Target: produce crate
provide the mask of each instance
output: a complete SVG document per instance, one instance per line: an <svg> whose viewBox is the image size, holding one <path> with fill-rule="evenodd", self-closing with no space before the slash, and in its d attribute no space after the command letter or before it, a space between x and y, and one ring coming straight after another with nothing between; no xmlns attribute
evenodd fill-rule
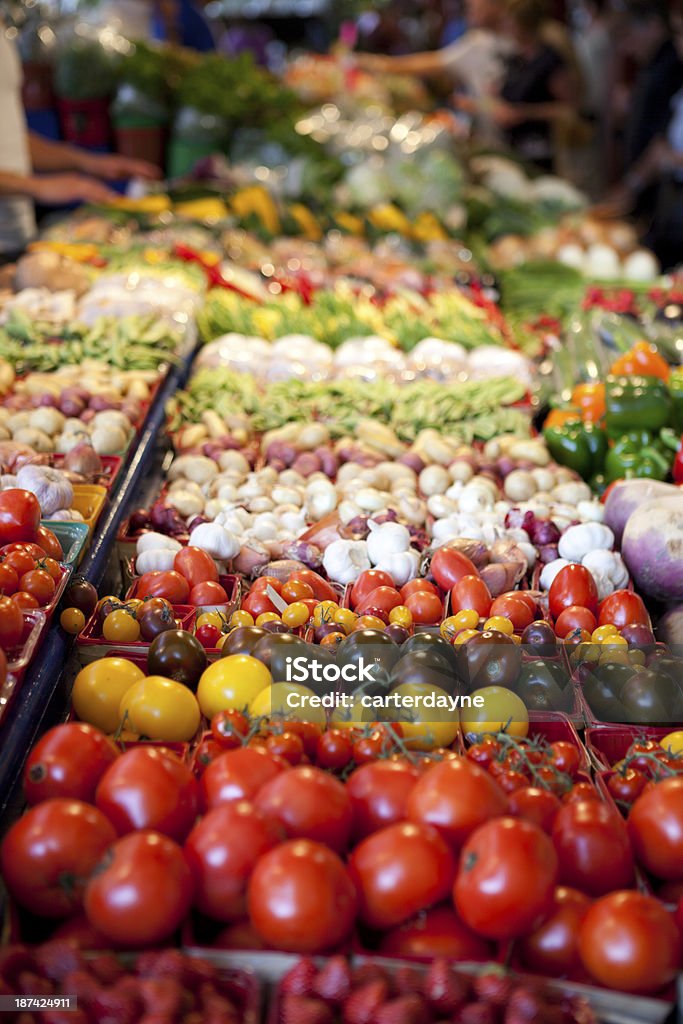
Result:
<svg viewBox="0 0 683 1024"><path fill-rule="evenodd" d="M205 611L217 611L228 617L238 608L240 603L241 585L240 577L234 574L219 575L219 582L228 596L228 602L220 605L204 606L184 606L192 609L196 615L200 614ZM136 598L138 580L142 577L132 576L132 582L125 595L125 599ZM130 569L135 569L131 564Z"/></svg>
<svg viewBox="0 0 683 1024"><path fill-rule="evenodd" d="M63 553L62 562L75 570L80 563L85 553L90 534L90 529L86 523L50 520L41 520L41 524L51 530L62 545Z"/></svg>
<svg viewBox="0 0 683 1024"><path fill-rule="evenodd" d="M79 663L83 666L102 657L111 656L112 651L123 657L131 657L137 654L146 657L151 641L141 640L129 643L123 643L119 641L107 641L101 636L95 610L77 639L77 655ZM196 609L190 606L178 605L173 608L174 613L179 629L192 630Z"/></svg>
<svg viewBox="0 0 683 1024"><path fill-rule="evenodd" d="M108 492L113 487L117 480L123 464L123 459L119 456L100 456L100 460L102 465L102 473L93 475L95 477L90 485L74 485L77 486L99 486L104 487ZM63 469L65 457L64 454L58 453L50 454L50 464L58 469Z"/></svg>
<svg viewBox="0 0 683 1024"><path fill-rule="evenodd" d="M56 582L55 591L51 600L47 605L37 610L44 612L47 620L49 622L58 606L60 601L69 581L72 571L72 566L64 563L60 562L61 576Z"/></svg>
<svg viewBox="0 0 683 1024"><path fill-rule="evenodd" d="M19 681L14 673L8 673L5 680L0 690L0 724L13 699L15 692L19 685Z"/></svg>
<svg viewBox="0 0 683 1024"><path fill-rule="evenodd" d="M675 730L675 726L598 725L587 727L585 734L585 740L587 749L597 770L608 770L625 757L629 748L634 741L641 738L660 740Z"/></svg>
<svg viewBox="0 0 683 1024"><path fill-rule="evenodd" d="M90 529L91 535L103 510L107 495L107 489L101 486L78 484L74 486L74 497L72 503L72 508L79 512Z"/></svg>
<svg viewBox="0 0 683 1024"><path fill-rule="evenodd" d="M562 741L571 743L578 748L580 755L580 761L579 770L589 775L591 767L589 752L582 742L572 721L566 714L558 712L544 712L530 711L529 716L529 728L528 739L534 739L540 737L549 743Z"/></svg>
<svg viewBox="0 0 683 1024"><path fill-rule="evenodd" d="M28 609L23 611L24 623L24 634L21 644L17 647L7 651L8 672L14 677L16 683L21 681L26 670L38 647L47 626L48 618L43 609Z"/></svg>

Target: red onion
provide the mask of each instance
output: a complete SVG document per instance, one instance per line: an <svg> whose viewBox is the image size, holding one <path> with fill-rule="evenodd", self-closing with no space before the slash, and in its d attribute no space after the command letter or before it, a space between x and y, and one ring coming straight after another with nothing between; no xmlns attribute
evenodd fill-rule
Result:
<svg viewBox="0 0 683 1024"><path fill-rule="evenodd" d="M504 480L516 467L515 462L508 456L502 456L496 462L497 471Z"/></svg>
<svg viewBox="0 0 683 1024"><path fill-rule="evenodd" d="M559 556L557 545L550 544L552 545L543 545L538 547L538 557L540 562L544 565L556 560Z"/></svg>
<svg viewBox="0 0 683 1024"><path fill-rule="evenodd" d="M55 396L47 393L31 396L31 406L35 408L44 407L51 407L53 408L57 406L57 400Z"/></svg>
<svg viewBox="0 0 683 1024"><path fill-rule="evenodd" d="M168 512L174 511L160 501L156 501L152 506L149 513L149 521L155 529L165 532L169 521Z"/></svg>
<svg viewBox="0 0 683 1024"><path fill-rule="evenodd" d="M79 418L85 409L85 402L80 398L76 396L68 397L60 399L59 408L63 415L73 418Z"/></svg>
<svg viewBox="0 0 683 1024"><path fill-rule="evenodd" d="M334 479L337 474L339 466L339 460L332 449L326 446L322 446L315 449L314 455L319 459L322 472L326 474L330 479Z"/></svg>
<svg viewBox="0 0 683 1024"><path fill-rule="evenodd" d="M133 511L130 516L128 522L128 528L130 533L136 533L146 528L149 522L149 517L147 512L144 508L140 508Z"/></svg>
<svg viewBox="0 0 683 1024"><path fill-rule="evenodd" d="M287 468L287 464L281 459L275 458L268 461L269 466L274 469L279 473L283 472Z"/></svg>
<svg viewBox="0 0 683 1024"><path fill-rule="evenodd" d="M496 480L499 478L498 466L496 462L482 462L478 468L479 475L486 475Z"/></svg>
<svg viewBox="0 0 683 1024"><path fill-rule="evenodd" d="M187 531L190 532L196 527L204 524L211 521L202 515L196 515L188 522L187 527Z"/></svg>
<svg viewBox="0 0 683 1024"><path fill-rule="evenodd" d="M393 523L398 522L398 515L395 509L389 507L386 511L376 516L372 516L372 521L379 525L389 522Z"/></svg>
<svg viewBox="0 0 683 1024"><path fill-rule="evenodd" d="M368 516L359 515L350 520L345 526L343 531L346 538L351 539L362 540L366 539L369 534Z"/></svg>
<svg viewBox="0 0 683 1024"><path fill-rule="evenodd" d="M422 458L414 452L406 452L398 458L398 463L406 466L412 469L417 475L425 468L425 464Z"/></svg>
<svg viewBox="0 0 683 1024"><path fill-rule="evenodd" d="M513 589L517 578L517 571L518 567L517 563L497 563L484 566L480 571L480 575L486 584L492 597L494 598Z"/></svg>
<svg viewBox="0 0 683 1024"><path fill-rule="evenodd" d="M103 395L94 395L89 402L89 408L95 410L96 412L110 410L116 410L120 409L122 403L118 400L109 398Z"/></svg>
<svg viewBox="0 0 683 1024"><path fill-rule="evenodd" d="M90 408L86 408L80 415L80 419L86 424L92 422L96 414L95 410Z"/></svg>
<svg viewBox="0 0 683 1024"><path fill-rule="evenodd" d="M535 517L533 512L529 511L524 512L518 508L511 508L506 515L504 524L507 529L520 529L525 530L531 537L531 533L535 526Z"/></svg>
<svg viewBox="0 0 683 1024"><path fill-rule="evenodd" d="M299 453L296 447L283 441L275 441L270 442L266 449L265 456L268 463L273 459L278 459L283 461L286 466L291 466Z"/></svg>
<svg viewBox="0 0 683 1024"><path fill-rule="evenodd" d="M416 526L412 525L408 527L411 537L411 546L421 553L429 547L430 543L430 539L426 531Z"/></svg>
<svg viewBox="0 0 683 1024"><path fill-rule="evenodd" d="M322 564L322 552L318 546L299 540L291 543L285 548L284 555L285 559L291 559L302 562L308 567L312 569L318 569Z"/></svg>
<svg viewBox="0 0 683 1024"><path fill-rule="evenodd" d="M554 522L548 519L535 519L529 534L533 543L538 546L557 545L561 536L561 532Z"/></svg>
<svg viewBox="0 0 683 1024"><path fill-rule="evenodd" d="M224 449L222 448L220 444L214 441L210 441L202 444L200 453L216 462L217 462Z"/></svg>
<svg viewBox="0 0 683 1024"><path fill-rule="evenodd" d="M464 538L456 538L448 542L448 549L457 551L464 555L472 561L476 568L480 569L487 565L490 560L490 556L488 548L483 542L476 540Z"/></svg>
<svg viewBox="0 0 683 1024"><path fill-rule="evenodd" d="M321 460L312 452L303 452L298 455L292 464L291 468L306 478L321 470Z"/></svg>

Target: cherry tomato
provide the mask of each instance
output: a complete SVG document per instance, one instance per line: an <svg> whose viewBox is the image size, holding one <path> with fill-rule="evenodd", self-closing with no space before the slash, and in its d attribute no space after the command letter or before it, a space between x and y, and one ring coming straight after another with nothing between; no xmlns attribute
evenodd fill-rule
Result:
<svg viewBox="0 0 683 1024"><path fill-rule="evenodd" d="M118 756L118 750L108 737L92 726L82 722L70 722L54 727L45 733L31 751L24 766L23 779L23 791L27 802L32 805L54 797L63 797L90 802L94 802L96 788L102 775Z"/></svg>
<svg viewBox="0 0 683 1024"><path fill-rule="evenodd" d="M307 584L312 588L314 597L316 601L330 600L335 602L339 596L327 580L323 579L319 574L309 569L298 569L290 575L289 582L303 582Z"/></svg>
<svg viewBox="0 0 683 1024"><path fill-rule="evenodd" d="M315 759L317 765L321 768L333 771L341 771L350 763L352 756L353 744L347 733L336 729L329 729L318 738L316 746Z"/></svg>
<svg viewBox="0 0 683 1024"><path fill-rule="evenodd" d="M331 849L340 854L345 851L351 834L352 816L351 800L343 784L324 771L314 767L303 766L278 774L261 788L255 798L254 803L268 818L281 826L288 838L303 838L323 843Z"/></svg>
<svg viewBox="0 0 683 1024"><path fill-rule="evenodd" d="M264 591L260 590L256 591L252 588L247 596L242 603L242 610L248 612L255 619L261 614L269 612L277 612L277 610Z"/></svg>
<svg viewBox="0 0 683 1024"><path fill-rule="evenodd" d="M395 608L401 606L403 600L398 590L393 587L381 586L371 591L364 599L361 607L365 609L369 608L380 609L388 614Z"/></svg>
<svg viewBox="0 0 683 1024"><path fill-rule="evenodd" d="M353 816L353 839L357 841L387 826L401 822L406 818L408 798L420 776L418 768L406 761L376 760L356 768L347 779L346 788L351 800Z"/></svg>
<svg viewBox="0 0 683 1024"><path fill-rule="evenodd" d="M557 574L552 583L549 592L549 608L552 619L556 620L564 609L574 606L585 607L597 616L598 611L598 594L594 578L588 569L577 563L570 563Z"/></svg>
<svg viewBox="0 0 683 1024"><path fill-rule="evenodd" d="M198 627L195 632L195 637L205 649L210 649L215 648L221 635L220 630L214 625L208 623Z"/></svg>
<svg viewBox="0 0 683 1024"><path fill-rule="evenodd" d="M212 557L205 550L192 545L180 548L174 559L174 570L184 576L191 589L198 584L209 581L218 582L218 571Z"/></svg>
<svg viewBox="0 0 683 1024"><path fill-rule="evenodd" d="M10 893L19 904L34 913L46 917L68 917L81 906L85 882L116 837L114 827L98 809L78 800L55 798L40 803L28 811L9 829L0 848L0 862L4 882ZM68 877L70 885L63 883Z"/></svg>
<svg viewBox="0 0 683 1024"><path fill-rule="evenodd" d="M134 613L139 622L147 612L154 611L167 611L172 613L172 606L170 602L164 598L158 597L150 597L143 600L135 609ZM109 599L114 602L114 607L120 606L120 601L119 603L116 598ZM99 610L101 602L98 602L98 614ZM115 610L111 606L108 611Z"/></svg>
<svg viewBox="0 0 683 1024"><path fill-rule="evenodd" d="M656 898L634 891L611 892L591 906L584 917L578 933L578 947L583 965L599 984L625 992L648 994L656 992L674 980L680 964L681 940L673 917Z"/></svg>
<svg viewBox="0 0 683 1024"><path fill-rule="evenodd" d="M630 806L644 790L648 783L648 777L635 769L629 768L614 772L609 778L607 782L608 789L616 802Z"/></svg>
<svg viewBox="0 0 683 1024"><path fill-rule="evenodd" d="M518 948L524 965L531 971L551 977L571 977L580 971L581 963L578 947L578 934L580 926L591 904L590 899L583 893L567 887L557 887L554 891L551 909L540 925L520 940Z"/></svg>
<svg viewBox="0 0 683 1024"><path fill-rule="evenodd" d="M313 598L315 597L313 589L308 583L300 580L288 580L282 587L281 594L282 598L289 604Z"/></svg>
<svg viewBox="0 0 683 1024"><path fill-rule="evenodd" d="M3 565L13 568L20 580L25 575L35 569L36 563L36 559L23 548L11 551L3 557Z"/></svg>
<svg viewBox="0 0 683 1024"><path fill-rule="evenodd" d="M0 545L16 542L33 541L40 526L41 510L40 505L36 497L32 492L19 488L10 488L0 493Z"/></svg>
<svg viewBox="0 0 683 1024"><path fill-rule="evenodd" d="M477 576L478 572L471 560L456 548L447 543L438 548L433 555L430 567L431 574L440 588L444 591L452 590L456 583L465 576Z"/></svg>
<svg viewBox="0 0 683 1024"><path fill-rule="evenodd" d="M283 763L276 760L264 750L246 747L226 751L216 759L205 772L200 781L201 794L203 806L208 809L237 800L253 798L263 786L283 770Z"/></svg>
<svg viewBox="0 0 683 1024"><path fill-rule="evenodd" d="M676 881L683 879L683 777L675 776L661 781L640 795L631 809L628 820L628 832L636 858L643 867L658 879Z"/></svg>
<svg viewBox="0 0 683 1024"><path fill-rule="evenodd" d="M102 628L102 635L108 641L116 643L134 643L140 639L141 627L135 616L124 609L119 609L111 612L105 619Z"/></svg>
<svg viewBox="0 0 683 1024"><path fill-rule="evenodd" d="M62 546L55 534L49 529L41 525L37 529L35 538L37 543L43 550L44 554L58 561L62 560L64 556Z"/></svg>
<svg viewBox="0 0 683 1024"><path fill-rule="evenodd" d="M617 813L605 804L597 800L580 800L565 804L555 819L552 836L559 859L561 883L568 885L590 895L597 896L616 888L627 888L633 883L634 869L630 845L625 825Z"/></svg>
<svg viewBox="0 0 683 1024"><path fill-rule="evenodd" d="M415 623L431 625L436 624L441 621L443 610L443 604L441 598L427 591L417 591L407 597L405 601L405 606L410 612Z"/></svg>
<svg viewBox="0 0 683 1024"><path fill-rule="evenodd" d="M425 591L430 592L441 598L442 595L439 589L431 582L425 579L412 579L400 588L400 593L403 603L405 603L406 598L417 591Z"/></svg>
<svg viewBox="0 0 683 1024"><path fill-rule="evenodd" d="M474 830L491 818L504 814L507 806L506 797L493 778L484 770L465 757L437 763L425 772L410 793L407 805L407 816L409 820L434 827L454 851L458 852Z"/></svg>
<svg viewBox="0 0 683 1024"><path fill-rule="evenodd" d="M200 778L206 769L225 749L209 734L202 739L193 754L193 770L195 777Z"/></svg>
<svg viewBox="0 0 683 1024"><path fill-rule="evenodd" d="M136 587L135 596L142 599L149 597L163 597L173 605L186 604L190 594L190 587L184 576L174 570L164 572L154 571L143 574L139 579Z"/></svg>
<svg viewBox="0 0 683 1024"><path fill-rule="evenodd" d="M462 851L459 871L453 891L456 909L466 924L476 932L490 939L507 940L525 934L548 912L557 880L558 859L551 840L539 827L529 822L512 818L498 818L483 825L469 838Z"/></svg>
<svg viewBox="0 0 683 1024"><path fill-rule="evenodd" d="M0 647L7 651L15 647L21 642L23 631L24 621L22 612L19 606L10 597L0 597Z"/></svg>
<svg viewBox="0 0 683 1024"><path fill-rule="evenodd" d="M487 618L492 602L490 591L479 575L465 576L456 583L451 592L451 603L453 611L457 612L470 609L475 610L481 618Z"/></svg>
<svg viewBox="0 0 683 1024"><path fill-rule="evenodd" d="M547 833L551 833L555 818L562 806L559 799L549 790L536 786L529 786L527 781L522 775L523 785L510 794L508 803L510 815L532 822ZM502 785L501 778L498 783Z"/></svg>
<svg viewBox="0 0 683 1024"><path fill-rule="evenodd" d="M84 905L89 922L117 946L138 948L161 943L170 938L186 916L192 904L194 881L182 848L165 835L147 831L128 835L114 843L100 867L92 876L85 890Z"/></svg>
<svg viewBox="0 0 683 1024"><path fill-rule="evenodd" d="M580 765L580 754L578 749L575 744L567 741L557 741L550 744L550 757L551 765L558 771L568 775L572 778L576 778Z"/></svg>
<svg viewBox="0 0 683 1024"><path fill-rule="evenodd" d="M530 609L527 601L523 597L519 594L502 595L493 601L488 614L492 617L500 616L511 621L516 631L520 632L527 628L534 620L534 612Z"/></svg>
<svg viewBox="0 0 683 1024"><path fill-rule="evenodd" d="M189 596L189 603L196 607L222 605L228 603L228 596L222 585L213 581L208 581L196 584L192 589Z"/></svg>
<svg viewBox="0 0 683 1024"><path fill-rule="evenodd" d="M299 764L304 756L304 747L303 740L293 732L285 731L276 733L267 738L266 743L266 749L272 756L279 757L286 761L290 765L295 766Z"/></svg>
<svg viewBox="0 0 683 1024"><path fill-rule="evenodd" d="M365 604L366 599L370 593L374 590L381 587L386 587L394 589L394 582L390 575L382 570L372 569L362 572L354 583L351 590L350 599L351 606L354 610Z"/></svg>
<svg viewBox="0 0 683 1024"><path fill-rule="evenodd" d="M242 745L242 741L249 731L249 722L246 716L234 708L217 713L211 721L211 732L216 741L225 749L232 749Z"/></svg>
<svg viewBox="0 0 683 1024"><path fill-rule="evenodd" d="M585 630L591 634L596 627L596 620L594 615L589 609L578 606L570 606L562 611L555 622L555 631L558 637L563 639L576 630Z"/></svg>
<svg viewBox="0 0 683 1024"><path fill-rule="evenodd" d="M22 610L32 610L40 607L39 601L35 596L24 591L18 591L9 598L16 606Z"/></svg>
<svg viewBox="0 0 683 1024"><path fill-rule="evenodd" d="M418 916L383 934L378 951L379 955L403 959L422 959L431 961L438 957L454 961L486 961L492 958L492 950L490 944L470 930L451 907L443 905L421 912Z"/></svg>
<svg viewBox="0 0 683 1024"><path fill-rule="evenodd" d="M633 623L650 626L650 618L641 597L636 593L626 590L617 590L604 599L599 606L598 625L610 624L619 628Z"/></svg>
<svg viewBox="0 0 683 1024"><path fill-rule="evenodd" d="M79 608L67 608L60 614L60 624L66 633L73 635L79 634L85 628L86 619L83 613Z"/></svg>
<svg viewBox="0 0 683 1024"><path fill-rule="evenodd" d="M7 565L6 563L0 562L0 595L11 595L17 591L19 584L19 578L17 572L13 569L11 565Z"/></svg>

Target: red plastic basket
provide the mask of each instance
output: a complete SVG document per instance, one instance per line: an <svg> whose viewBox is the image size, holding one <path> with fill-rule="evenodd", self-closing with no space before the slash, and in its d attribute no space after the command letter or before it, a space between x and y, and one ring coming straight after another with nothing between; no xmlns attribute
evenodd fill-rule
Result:
<svg viewBox="0 0 683 1024"><path fill-rule="evenodd" d="M232 574L219 575L219 582L226 592L228 599L226 603L218 605L206 606L192 606L188 605L183 607L192 607L193 611L198 614L202 611L211 610L218 610L227 617L239 607L241 590L241 582L239 576ZM137 593L138 582L141 577L135 577L125 596L125 599L135 598Z"/></svg>
<svg viewBox="0 0 683 1024"><path fill-rule="evenodd" d="M134 659L135 654L141 654L146 660L146 654L152 641L140 640L129 643L124 643L120 641L108 641L101 636L96 612L94 612L79 635L77 641L77 649L78 659L81 665L85 665L99 658L112 655L111 651L116 651L120 656ZM176 620L178 624L177 628L192 631L196 610L193 606L177 605L173 609Z"/></svg>
<svg viewBox="0 0 683 1024"><path fill-rule="evenodd" d="M118 478L123 463L123 459L119 456L100 456L100 460L102 464L102 473L96 475L83 482L91 484L102 486L109 490L113 487ZM64 464L65 455L60 453L55 453L50 455L50 464L56 468L62 469Z"/></svg>
<svg viewBox="0 0 683 1024"><path fill-rule="evenodd" d="M15 679L15 684L20 682L42 639L48 623L48 617L43 609L27 609L23 611L24 624L22 640L20 645L7 651L8 671Z"/></svg>
<svg viewBox="0 0 683 1024"><path fill-rule="evenodd" d="M620 726L602 725L587 728L585 734L586 746L596 767L600 770L608 770L625 757L631 744L638 739L644 737L650 739L660 740L675 730L675 726Z"/></svg>

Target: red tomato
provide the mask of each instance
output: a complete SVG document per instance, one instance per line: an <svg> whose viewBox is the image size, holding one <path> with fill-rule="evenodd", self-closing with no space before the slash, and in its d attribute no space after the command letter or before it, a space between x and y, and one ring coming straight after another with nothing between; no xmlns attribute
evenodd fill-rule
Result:
<svg viewBox="0 0 683 1024"><path fill-rule="evenodd" d="M89 881L85 891L84 906L89 922L117 946L138 948L163 942L169 939L189 912L193 896L193 878L181 847L165 835L146 831L125 836L114 843L105 859Z"/></svg>
<svg viewBox="0 0 683 1024"><path fill-rule="evenodd" d="M405 820L408 797L420 775L420 769L406 761L400 762L380 760L365 764L353 771L346 781L346 788L351 800L353 815L353 838L357 841L389 825Z"/></svg>
<svg viewBox="0 0 683 1024"><path fill-rule="evenodd" d="M267 817L281 826L289 839L304 838L325 844L338 853L343 853L347 848L351 832L352 818L351 802L344 785L327 773L315 767L301 766L277 775L260 789L254 800L255 806Z"/></svg>
<svg viewBox="0 0 683 1024"><path fill-rule="evenodd" d="M211 731L215 740L226 750L240 747L244 738L249 731L249 720L243 713L232 708L218 713L211 721Z"/></svg>
<svg viewBox="0 0 683 1024"><path fill-rule="evenodd" d="M224 588L220 584L213 581L207 581L198 584L193 587L189 596L189 603L195 607L219 605L228 603L228 596Z"/></svg>
<svg viewBox="0 0 683 1024"><path fill-rule="evenodd" d="M616 888L627 888L633 883L634 871L631 849L625 825L617 813L607 805L598 800L581 800L565 803L555 820L552 835L559 859L561 882L595 897Z"/></svg>
<svg viewBox="0 0 683 1024"><path fill-rule="evenodd" d="M213 762L204 773L200 782L202 801L204 808L208 809L237 800L250 799L255 796L259 789L276 776L284 767L266 752L255 748L242 747L237 749L227 751Z"/></svg>
<svg viewBox="0 0 683 1024"><path fill-rule="evenodd" d="M198 809L198 795L197 784L189 768L176 757L149 746L140 746L128 750L115 761L101 779L96 791L96 804L112 823L120 836L134 830L149 829L163 833L180 842L184 840L193 825Z"/></svg>
<svg viewBox="0 0 683 1024"><path fill-rule="evenodd" d="M499 616L507 618L511 621L516 631L521 632L534 621L535 611L529 607L529 602L521 596L521 594L512 593L498 597L492 602L489 613L490 617Z"/></svg>
<svg viewBox="0 0 683 1024"><path fill-rule="evenodd" d="M36 568L36 560L23 546L20 548L16 548L3 556L3 564L12 568L20 578Z"/></svg>
<svg viewBox="0 0 683 1024"><path fill-rule="evenodd" d="M355 848L349 859L349 871L358 891L360 919L369 927L383 930L402 923L421 911L445 899L451 890L456 868L454 856L437 831L429 826L409 823L397 823L370 835Z"/></svg>
<svg viewBox="0 0 683 1024"><path fill-rule="evenodd" d="M256 864L248 884L247 900L251 923L270 948L303 954L313 954L333 950L349 937L354 924L357 902L353 884L341 859L324 845L301 839L283 843L261 857Z"/></svg>
<svg viewBox="0 0 683 1024"><path fill-rule="evenodd" d="M315 599L315 596L312 587L304 581L291 579L282 585L281 595L284 600L289 604L304 600Z"/></svg>
<svg viewBox="0 0 683 1024"><path fill-rule="evenodd" d="M188 546L180 549L176 554L174 560L174 570L181 574L188 582L190 589L199 584L209 581L218 583L218 571L212 557L204 550L195 546Z"/></svg>
<svg viewBox="0 0 683 1024"><path fill-rule="evenodd" d="M7 651L15 647L20 643L22 638L24 621L21 609L10 597L0 597L0 647Z"/></svg>
<svg viewBox="0 0 683 1024"><path fill-rule="evenodd" d="M10 543L27 541L32 542L36 539L36 533L40 525L41 512L40 505L35 495L29 491L18 488L11 488L0 493L0 546Z"/></svg>
<svg viewBox="0 0 683 1024"><path fill-rule="evenodd" d="M9 598L20 610L27 610L36 609L40 607L38 600L35 596L24 591L18 591Z"/></svg>
<svg viewBox="0 0 683 1024"><path fill-rule="evenodd" d="M440 597L427 591L417 591L407 597L405 605L411 613L414 623L430 625L436 624L441 621L443 614L443 603Z"/></svg>
<svg viewBox="0 0 683 1024"><path fill-rule="evenodd" d="M453 613L463 610L471 609L476 610L481 618L487 618L492 604L491 594L486 584L479 575L474 576L465 576L455 584L451 592L451 604Z"/></svg>
<svg viewBox="0 0 683 1024"><path fill-rule="evenodd" d="M211 649L215 648L217 643L220 638L221 634L220 630L215 626L209 623L206 623L196 629L195 633L195 637L205 649Z"/></svg>
<svg viewBox="0 0 683 1024"><path fill-rule="evenodd" d="M89 724L78 722L69 722L55 727L46 732L33 748L24 766L23 789L27 802L32 805L54 797L70 798L94 803L96 788L101 777L112 762L118 757L119 751L109 738Z"/></svg>
<svg viewBox="0 0 683 1024"><path fill-rule="evenodd" d="M522 786L510 794L508 803L509 813L513 816L532 822L545 832L550 833L556 816L562 806L558 798L548 790L533 786L529 786L525 781Z"/></svg>
<svg viewBox="0 0 683 1024"><path fill-rule="evenodd" d="M315 761L319 767L333 771L341 771L351 762L353 744L351 739L344 730L330 729L319 736L316 742Z"/></svg>
<svg viewBox="0 0 683 1024"><path fill-rule="evenodd" d="M570 606L562 611L555 622L555 631L558 637L562 639L566 638L569 634L577 630L584 630L591 634L596 627L597 623L595 616L589 609L579 606Z"/></svg>
<svg viewBox="0 0 683 1024"><path fill-rule="evenodd" d="M362 572L352 586L350 597L350 603L353 610L359 607L366 604L366 599L371 592L380 587L386 587L394 589L394 582L390 575L383 571L375 569L372 569Z"/></svg>
<svg viewBox="0 0 683 1024"><path fill-rule="evenodd" d="M63 559L64 554L61 543L53 532L44 526L40 525L36 533L35 539L37 543L44 551L46 555L59 561Z"/></svg>
<svg viewBox="0 0 683 1024"><path fill-rule="evenodd" d="M51 600L55 592L55 582L48 572L42 569L35 569L22 576L20 580L20 590L30 594L35 597L41 607L46 606Z"/></svg>
<svg viewBox="0 0 683 1024"><path fill-rule="evenodd" d="M4 686L8 674L7 659L5 653L0 646L0 687Z"/></svg>
<svg viewBox="0 0 683 1024"><path fill-rule="evenodd" d="M427 591L432 593L441 598L442 594L434 584L425 579L413 579L400 588L401 597L403 602L412 594L418 591Z"/></svg>
<svg viewBox="0 0 683 1024"><path fill-rule="evenodd" d="M0 595L11 595L17 591L19 582L19 577L15 570L10 566L0 562Z"/></svg>
<svg viewBox="0 0 683 1024"><path fill-rule="evenodd" d="M142 599L150 597L162 597L174 605L187 603L190 592L190 587L184 576L174 570L169 571L154 571L143 574L138 580L135 593L135 598Z"/></svg>
<svg viewBox="0 0 683 1024"><path fill-rule="evenodd" d="M613 892L594 903L583 919L578 936L579 951L584 967L599 984L626 992L647 994L656 992L674 980L680 965L681 941L673 917L656 898L634 891Z"/></svg>
<svg viewBox="0 0 683 1024"><path fill-rule="evenodd" d="M506 796L492 777L484 770L467 758L457 758L436 764L425 772L410 793L407 805L407 816L409 820L434 827L456 853L475 829L490 819L505 814L507 806Z"/></svg>
<svg viewBox="0 0 683 1024"><path fill-rule="evenodd" d="M636 859L650 873L661 880L676 881L683 879L683 777L675 776L665 779L643 792L632 806L628 819L628 832Z"/></svg>
<svg viewBox="0 0 683 1024"><path fill-rule="evenodd" d="M453 890L455 905L464 922L476 932L490 939L505 940L515 938L529 931L550 908L558 871L558 860L551 839L533 823L512 818L500 818L483 824L470 838L462 850L459 870Z"/></svg>
<svg viewBox="0 0 683 1024"><path fill-rule="evenodd" d="M80 801L57 798L45 801L30 809L9 829L0 848L0 864L5 885L19 904L36 914L46 917L66 917L74 913L81 905L85 882L116 837L113 826L98 809ZM70 879L71 885L64 885L64 879Z"/></svg>
<svg viewBox="0 0 683 1024"><path fill-rule="evenodd" d="M260 614L278 612L263 590L254 592L253 588L242 602L241 609L250 613L255 620Z"/></svg>
<svg viewBox="0 0 683 1024"><path fill-rule="evenodd" d="M596 615L598 611L598 594L594 578L588 569L577 563L571 563L559 571L552 583L549 592L549 609L553 620L557 619L563 610L572 606L579 606L587 608Z"/></svg>
<svg viewBox="0 0 683 1024"><path fill-rule="evenodd" d="M251 585L250 590L251 592L262 591L269 587L279 594L281 593L283 584L280 580L273 576L267 576L258 577Z"/></svg>
<svg viewBox="0 0 683 1024"><path fill-rule="evenodd" d="M289 576L289 581L293 582L297 581L306 583L313 589L313 595L317 602L325 600L337 601L339 597L338 593L334 589L327 580L323 579L319 574L309 569L298 569Z"/></svg>
<svg viewBox="0 0 683 1024"><path fill-rule="evenodd" d="M193 753L193 771L196 778L200 778L203 773L210 764L226 749L213 738L211 734L207 734L201 741Z"/></svg>
<svg viewBox="0 0 683 1024"><path fill-rule="evenodd" d="M538 610L538 603L530 591L519 590L517 591L510 591L504 594L500 595L500 597L514 597L517 601L522 601L527 605L535 620Z"/></svg>
<svg viewBox="0 0 683 1024"><path fill-rule="evenodd" d="M403 599L400 593L394 587L380 586L371 591L365 598L362 603L362 608L367 609L371 608L380 609L388 614L393 608L402 604Z"/></svg>
<svg viewBox="0 0 683 1024"><path fill-rule="evenodd" d="M451 590L459 580L465 576L478 575L478 571L471 560L454 547L447 543L438 548L432 557L430 568L431 574L440 588L444 591Z"/></svg>
<svg viewBox="0 0 683 1024"><path fill-rule="evenodd" d="M616 590L600 603L598 625L612 624L619 628L634 623L650 626L650 618L641 597L636 593L626 590Z"/></svg>
<svg viewBox="0 0 683 1024"><path fill-rule="evenodd" d="M573 778L577 775L580 765L580 754L578 749L574 743L567 741L557 741L550 744L550 759L552 767L558 771L566 774Z"/></svg>
<svg viewBox="0 0 683 1024"><path fill-rule="evenodd" d="M184 849L196 883L194 905L203 913L219 921L237 921L246 917L246 894L248 880L258 859L281 841L282 835L278 826L247 801L239 801L213 809L196 824L187 838Z"/></svg>
<svg viewBox="0 0 683 1024"><path fill-rule="evenodd" d="M445 958L455 961L487 961L493 956L490 944L470 930L458 916L451 906L436 906L384 934L378 948L378 955L410 959L419 958L431 961L436 958Z"/></svg>
<svg viewBox="0 0 683 1024"><path fill-rule="evenodd" d="M292 732L285 731L275 733L268 737L266 741L266 748L273 756L277 756L282 758L290 764L294 766L298 765L304 756L304 744L302 739L297 735Z"/></svg>
<svg viewBox="0 0 683 1024"><path fill-rule="evenodd" d="M518 948L524 965L531 971L555 978L575 975L581 970L581 962L578 949L578 930L591 904L590 899L584 894L568 887L555 887L551 909L540 925L520 940Z"/></svg>
<svg viewBox="0 0 683 1024"><path fill-rule="evenodd" d="M46 557L41 560L41 566L51 577L56 583L61 579L63 570L58 562L54 558Z"/></svg>

